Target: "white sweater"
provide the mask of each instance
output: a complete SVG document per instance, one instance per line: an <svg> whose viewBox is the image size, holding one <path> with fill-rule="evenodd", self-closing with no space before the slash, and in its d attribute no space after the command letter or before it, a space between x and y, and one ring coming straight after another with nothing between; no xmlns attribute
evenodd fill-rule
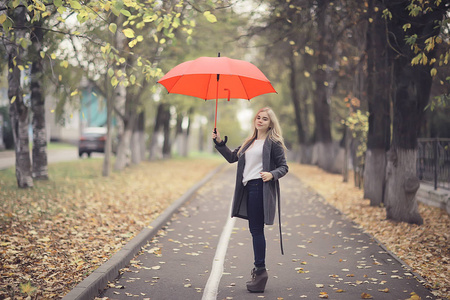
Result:
<svg viewBox="0 0 450 300"><path fill-rule="evenodd" d="M265 140L255 140L250 148L246 150L245 155L245 165L243 173L243 179L242 181L245 187L248 181L261 178L260 172L263 170L262 159L263 146Z"/></svg>

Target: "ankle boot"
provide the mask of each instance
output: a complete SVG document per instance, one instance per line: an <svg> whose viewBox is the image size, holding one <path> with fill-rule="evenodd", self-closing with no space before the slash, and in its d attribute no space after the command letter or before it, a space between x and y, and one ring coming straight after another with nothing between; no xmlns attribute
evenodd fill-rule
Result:
<svg viewBox="0 0 450 300"><path fill-rule="evenodd" d="M251 280L247 282L247 287L248 291L255 293L263 293L268 279L268 274L265 268L258 269L254 268L251 272L252 278Z"/></svg>

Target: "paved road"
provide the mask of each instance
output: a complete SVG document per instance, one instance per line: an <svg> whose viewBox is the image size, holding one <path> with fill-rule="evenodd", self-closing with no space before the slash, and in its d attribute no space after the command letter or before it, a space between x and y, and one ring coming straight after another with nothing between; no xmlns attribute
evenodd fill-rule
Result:
<svg viewBox="0 0 450 300"><path fill-rule="evenodd" d="M78 159L78 151L77 147L72 149L59 149L49 150L47 154L48 156L48 162L51 163L66 161L74 160ZM14 151L6 150L8 151L0 151L0 170L3 170L15 166L15 155ZM99 153L93 153L91 157L103 157L103 154ZM82 156L85 158L87 155Z"/></svg>
<svg viewBox="0 0 450 300"><path fill-rule="evenodd" d="M278 229L276 225L266 227L267 249L267 263L269 280L264 294L254 294L247 292L245 282L249 280L253 257L250 237L245 220L228 218L234 182L235 166L227 166L208 183L184 206L173 217L167 225L131 262L116 281L107 286L101 295L110 299L154 299L158 300L195 299L209 300L214 299L316 299L327 294L329 299L361 299L363 293L369 294L375 299L408 299L413 291L423 299L436 299L429 291L423 287L409 270L368 235L346 219L336 210L324 202L321 197L305 186L294 176L289 174L281 180L282 196L282 214L285 255L280 254Z"/></svg>

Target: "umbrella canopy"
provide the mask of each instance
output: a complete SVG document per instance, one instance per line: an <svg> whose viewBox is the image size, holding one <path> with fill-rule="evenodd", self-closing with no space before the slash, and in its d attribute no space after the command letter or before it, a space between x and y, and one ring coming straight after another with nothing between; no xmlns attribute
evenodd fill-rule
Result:
<svg viewBox="0 0 450 300"><path fill-rule="evenodd" d="M182 94L200 98L206 100L222 98L236 98L249 100L256 96L268 93L276 93L270 82L264 74L254 65L246 61L232 59L225 57L200 57L200 58L182 63L173 68L163 77L158 81L166 88L169 93Z"/></svg>
<svg viewBox="0 0 450 300"><path fill-rule="evenodd" d="M196 97L205 100L216 99L215 128L217 120L217 107L219 98L232 98L245 99L249 100L259 95L276 92L267 77L254 65L246 61L231 59L227 57L220 57L220 53L218 57L201 57L194 60L184 62L176 66L157 82L161 84L166 88L169 93L186 95Z"/></svg>

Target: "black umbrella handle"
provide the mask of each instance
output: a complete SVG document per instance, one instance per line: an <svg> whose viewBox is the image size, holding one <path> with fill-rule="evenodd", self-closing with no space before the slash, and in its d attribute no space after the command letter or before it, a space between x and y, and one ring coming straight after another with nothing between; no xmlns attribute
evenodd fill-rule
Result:
<svg viewBox="0 0 450 300"><path fill-rule="evenodd" d="M227 135L226 137L225 135L224 140L221 140L223 141L219 143L216 139L213 139L213 140L215 144L220 146L225 145L228 139ZM218 129L214 128L214 134L217 134L217 130Z"/></svg>

